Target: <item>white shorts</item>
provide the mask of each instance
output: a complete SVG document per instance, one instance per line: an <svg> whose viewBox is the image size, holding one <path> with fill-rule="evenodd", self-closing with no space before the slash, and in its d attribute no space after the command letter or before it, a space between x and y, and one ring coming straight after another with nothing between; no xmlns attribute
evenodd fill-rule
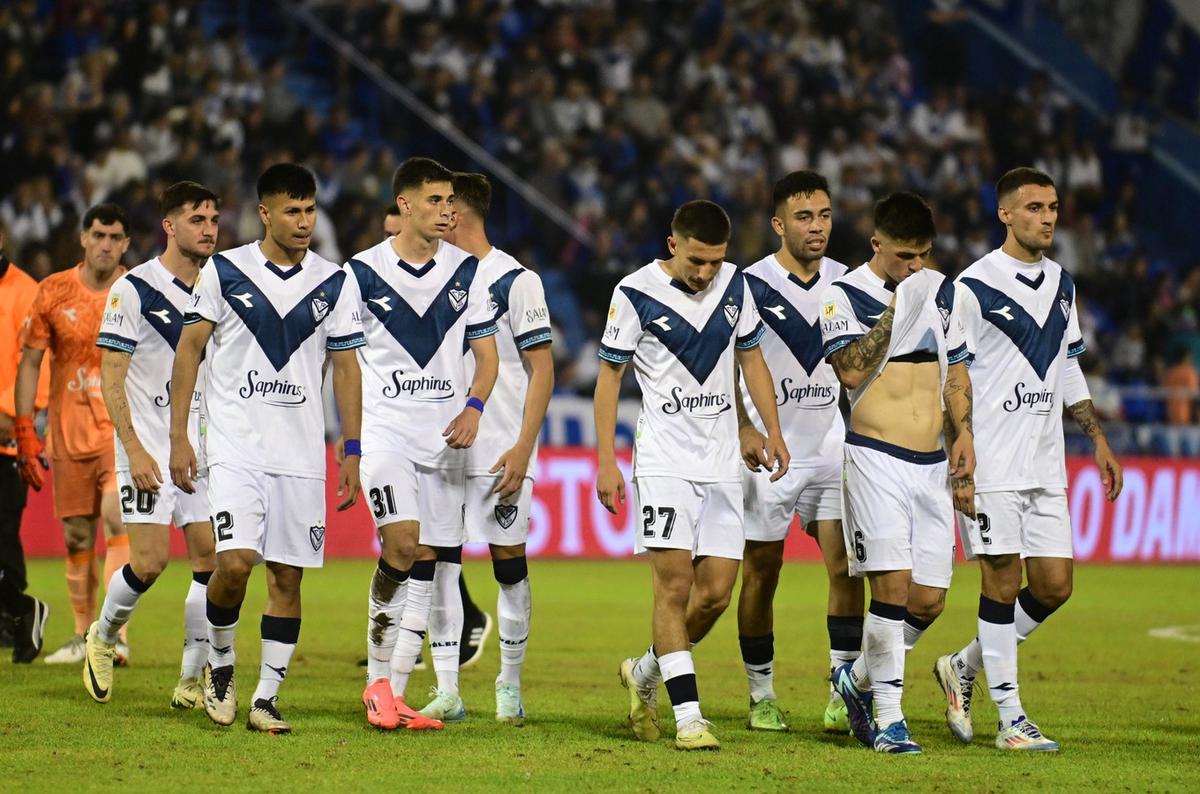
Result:
<svg viewBox="0 0 1200 794"><path fill-rule="evenodd" d="M815 535L814 521L839 520L842 515L841 481L842 467L836 463L831 466L790 468L778 481L770 483L770 471L752 472L744 468L742 481L745 521L745 536L747 541L781 541L787 538L793 516L798 514L807 534Z"/></svg>
<svg viewBox="0 0 1200 794"><path fill-rule="evenodd" d="M874 571L911 570L913 583L947 589L952 577L955 545L953 505L945 452L917 452L854 433L847 433L845 449L843 524L851 576L861 576Z"/></svg>
<svg viewBox="0 0 1200 794"><path fill-rule="evenodd" d="M501 475L484 474L466 476L466 498L465 519L468 541L474 543L487 543L500 546L512 546L526 543L528 536L531 516L530 512L534 479L526 476L518 493L504 500L492 492Z"/></svg>
<svg viewBox="0 0 1200 794"><path fill-rule="evenodd" d="M260 561L276 562L298 567L314 568L323 566L326 526L325 484L323 480L272 474L219 463L209 468L209 498L217 553L233 549L254 549Z"/></svg>
<svg viewBox="0 0 1200 794"><path fill-rule="evenodd" d="M377 528L403 521L419 521L419 543L432 547L458 547L464 543L465 486L463 469L430 468L414 462L400 453L388 451L372 452L362 455L360 467L361 482Z"/></svg>
<svg viewBox="0 0 1200 794"><path fill-rule="evenodd" d="M182 491L169 480L160 486L158 493L139 491L134 484L129 471L118 471L116 475L123 523L130 525L173 525L181 529L189 524L208 521L210 516L207 477L201 477L194 480L195 493L189 494Z"/></svg>
<svg viewBox="0 0 1200 794"><path fill-rule="evenodd" d="M698 483L671 477L634 477L634 484L637 495L637 520L635 526L635 554L641 554L651 549L678 549L691 551L693 558L711 556L742 560L744 543L743 501L741 484L736 482Z"/></svg>
<svg viewBox="0 0 1200 794"><path fill-rule="evenodd" d="M958 515L961 539L968 560L980 555L1019 554L1024 557L1073 558L1073 537L1065 489L1029 489L1031 490L977 493L975 499L977 520L973 520L962 514Z"/></svg>

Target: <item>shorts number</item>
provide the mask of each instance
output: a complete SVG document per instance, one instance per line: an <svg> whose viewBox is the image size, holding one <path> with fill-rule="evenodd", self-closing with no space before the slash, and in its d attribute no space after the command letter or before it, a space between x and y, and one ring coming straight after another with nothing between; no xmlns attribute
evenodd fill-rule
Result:
<svg viewBox="0 0 1200 794"><path fill-rule="evenodd" d="M148 515L153 512L158 496L153 492L137 490L130 486L122 486L120 493L122 514L131 515L136 511L139 515Z"/></svg>
<svg viewBox="0 0 1200 794"><path fill-rule="evenodd" d="M988 534L990 531L990 519L985 513L977 513L977 520L982 543L985 545L990 545L992 541Z"/></svg>
<svg viewBox="0 0 1200 794"><path fill-rule="evenodd" d="M396 514L396 509L393 488L390 484L381 489L375 487L369 491L369 497L371 501L373 514L376 519L380 519L389 514Z"/></svg>
<svg viewBox="0 0 1200 794"><path fill-rule="evenodd" d="M864 538L864 533L860 530L855 530L853 534L854 544L854 551L857 562L862 563L866 561L866 550L863 542Z"/></svg>
<svg viewBox="0 0 1200 794"><path fill-rule="evenodd" d="M643 510L643 536L647 538L654 538L655 532L653 528L657 518L665 518L666 524L661 535L662 540L666 540L670 538L676 518L676 512L674 508L665 507L656 509L647 505Z"/></svg>
<svg viewBox="0 0 1200 794"><path fill-rule="evenodd" d="M222 511L217 513L212 520L218 542L232 541L233 537L231 530L233 523L232 515L227 511Z"/></svg>

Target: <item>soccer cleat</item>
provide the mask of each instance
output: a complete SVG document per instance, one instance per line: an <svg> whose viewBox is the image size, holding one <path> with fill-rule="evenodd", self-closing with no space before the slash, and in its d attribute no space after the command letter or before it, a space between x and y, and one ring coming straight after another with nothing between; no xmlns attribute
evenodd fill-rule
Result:
<svg viewBox="0 0 1200 794"><path fill-rule="evenodd" d="M394 697L395 706L401 725L407 730L440 730L444 729L444 723L439 720L428 717L413 709L405 704L402 697Z"/></svg>
<svg viewBox="0 0 1200 794"><path fill-rule="evenodd" d="M823 720L823 728L826 733L834 733L844 735L850 733L850 729L847 708L845 703L831 684L829 700L824 711Z"/></svg>
<svg viewBox="0 0 1200 794"><path fill-rule="evenodd" d="M1024 715L1021 716L1006 728L1001 722L995 744L998 749L1025 751L1057 752L1060 748L1059 744L1042 735L1037 725Z"/></svg>
<svg viewBox="0 0 1200 794"><path fill-rule="evenodd" d="M42 648L45 628L50 611L48 605L38 599L31 597L29 609L15 617L13 628L13 646L12 659L13 663L30 663L37 657Z"/></svg>
<svg viewBox="0 0 1200 794"><path fill-rule="evenodd" d="M483 655L485 643L493 628L494 622L490 614L480 611L477 615L465 620L459 646L460 652L460 669L466 668L476 663Z"/></svg>
<svg viewBox="0 0 1200 794"><path fill-rule="evenodd" d="M84 687L96 702L106 703L110 700L113 678L114 644L105 642L99 638L98 621L92 624L87 633L85 641L85 656L82 673Z"/></svg>
<svg viewBox="0 0 1200 794"><path fill-rule="evenodd" d="M419 710L420 714L428 718L444 722L457 722L466 718L467 714L464 704L460 696L434 687L430 689L430 694L433 699L423 708Z"/></svg>
<svg viewBox="0 0 1200 794"><path fill-rule="evenodd" d="M205 685L204 706L207 714L216 724L228 726L236 720L237 704L233 664L212 669L211 664L205 667Z"/></svg>
<svg viewBox="0 0 1200 794"><path fill-rule="evenodd" d="M260 698L254 701L248 715L247 729L275 735L287 734L291 732L291 725L284 720L276 707L276 698Z"/></svg>
<svg viewBox="0 0 1200 794"><path fill-rule="evenodd" d="M114 665L125 667L130 665L130 650L129 646L125 641L118 639L115 646Z"/></svg>
<svg viewBox="0 0 1200 794"><path fill-rule="evenodd" d="M194 709L203 707L204 691L200 677L181 677L176 686L171 699L171 708L182 710Z"/></svg>
<svg viewBox="0 0 1200 794"><path fill-rule="evenodd" d="M873 697L870 691L862 692L854 685L850 672L852 664L848 663L837 668L833 674L833 687L845 704L850 731L864 746L874 747L877 729L873 713Z"/></svg>
<svg viewBox="0 0 1200 794"><path fill-rule="evenodd" d="M954 669L953 655L943 655L936 660L933 670L935 678L945 694L947 705L945 713L946 722L951 732L957 740L963 743L970 743L973 739L973 727L971 713L971 701L975 685L975 679L962 679Z"/></svg>
<svg viewBox="0 0 1200 794"><path fill-rule="evenodd" d="M495 686L496 706L496 721L519 727L524 725L525 712L519 687L504 683L497 682Z"/></svg>
<svg viewBox="0 0 1200 794"><path fill-rule="evenodd" d="M771 698L765 698L757 702L751 702L747 726L751 730L779 732L786 732L791 730L785 721L784 716L775 699Z"/></svg>
<svg viewBox="0 0 1200 794"><path fill-rule="evenodd" d="M619 670L619 680L628 693L630 706L627 719L636 739L643 741L657 741L661 735L657 705L657 687L648 691L639 688L634 679L633 672L637 659L630 658L622 661Z"/></svg>
<svg viewBox="0 0 1200 794"><path fill-rule="evenodd" d="M720 743L711 731L712 724L702 718L695 718L677 728L675 742L675 749L684 751L695 750L720 750Z"/></svg>
<svg viewBox="0 0 1200 794"><path fill-rule="evenodd" d="M877 732L873 746L876 752L892 754L915 754L923 752L921 746L912 740L905 720L902 719Z"/></svg>
<svg viewBox="0 0 1200 794"><path fill-rule="evenodd" d="M362 695L362 700L366 709L368 722L373 726L385 730L393 730L399 727L401 723L400 716L396 709L396 703L388 678L379 678L366 687Z"/></svg>
<svg viewBox="0 0 1200 794"><path fill-rule="evenodd" d="M53 653L48 656L44 660L46 664L81 664L86 656L85 641L81 635L74 635Z"/></svg>

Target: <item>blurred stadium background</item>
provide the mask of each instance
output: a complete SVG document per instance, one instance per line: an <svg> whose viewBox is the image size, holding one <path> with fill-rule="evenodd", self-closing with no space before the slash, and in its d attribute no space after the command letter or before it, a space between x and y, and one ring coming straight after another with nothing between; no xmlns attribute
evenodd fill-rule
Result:
<svg viewBox="0 0 1200 794"><path fill-rule="evenodd" d="M223 197L221 249L259 237L253 179L268 163L303 161L317 174L321 215L315 249L338 262L379 240L394 166L407 155L431 155L454 169L485 171L498 189L489 225L493 241L542 273L555 322L558 389L544 430L531 552L559 556L628 556L634 529L627 512L611 520L595 502L590 399L601 323L614 282L663 250L670 213L683 200L705 196L726 205L736 225L729 258L747 265L777 247L768 223L771 181L794 168L814 168L832 183L836 220L829 255L854 266L868 255L871 202L893 188L915 189L930 198L938 223L937 264L952 275L1003 240L992 183L1007 168L1032 163L1057 179L1062 204L1054 256L1079 282L1089 384L1113 445L1127 465L1126 491L1115 507L1105 504L1086 443L1067 423L1077 553L1082 560L1200 561L1200 429L1196 425L1200 339L1200 125L1200 13L1184 0L791 0L578 0L12 0L0 6L0 217L8 233L3 253L38 278L78 262L78 220L87 206L106 199L127 207L133 224L128 266L155 255L163 244L155 201L162 187L184 177L207 183ZM43 492L24 516L27 551L56 556L63 545ZM330 555L369 555L373 539L365 513L331 519ZM629 443L638 402L632 391L618 433ZM795 556L813 551L796 538Z"/></svg>

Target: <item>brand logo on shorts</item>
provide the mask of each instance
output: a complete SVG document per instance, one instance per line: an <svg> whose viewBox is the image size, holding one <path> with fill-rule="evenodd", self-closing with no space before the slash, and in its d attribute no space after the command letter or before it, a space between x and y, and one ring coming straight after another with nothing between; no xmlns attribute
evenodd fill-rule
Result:
<svg viewBox="0 0 1200 794"><path fill-rule="evenodd" d="M494 509L494 515L496 520L502 528L507 529L511 527L517 517L518 509L516 505L497 504Z"/></svg>
<svg viewBox="0 0 1200 794"><path fill-rule="evenodd" d="M457 312L461 312L465 306L468 294L465 290L459 288L449 289L447 294L453 308Z"/></svg>
<svg viewBox="0 0 1200 794"><path fill-rule="evenodd" d="M323 546L326 530L324 525L317 525L309 527L309 536L311 545L315 552L319 552Z"/></svg>

